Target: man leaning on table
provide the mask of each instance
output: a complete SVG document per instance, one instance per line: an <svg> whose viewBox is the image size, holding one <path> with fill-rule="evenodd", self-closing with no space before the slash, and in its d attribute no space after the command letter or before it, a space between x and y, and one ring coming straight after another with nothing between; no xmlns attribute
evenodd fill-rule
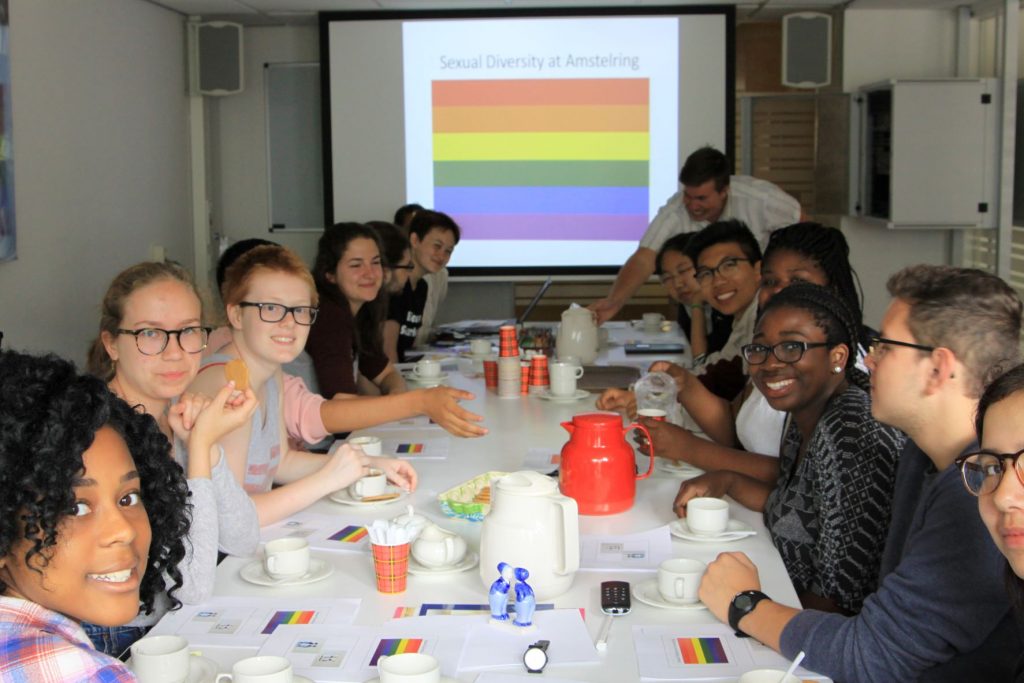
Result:
<svg viewBox="0 0 1024 683"><path fill-rule="evenodd" d="M770 182L749 176L730 175L731 164L725 154L707 145L690 154L680 171L679 180L683 188L672 196L659 211L641 239L638 248L622 267L607 297L590 305L600 324L612 318L655 271L657 253L666 240L677 234L697 231L719 220L738 219L747 225L763 246L772 230L798 222L801 218L801 209L798 201Z"/></svg>
<svg viewBox="0 0 1024 683"><path fill-rule="evenodd" d="M1004 563L979 518L976 501L965 490L953 461L961 452L977 448L972 422L984 382L1017 361L1022 305L1014 291L997 277L977 270L924 265L907 268L891 277L887 285L893 297L866 363L871 371L872 413L876 419L904 430L913 440L903 452L897 472L891 525L883 555L878 590L867 598L859 615L851 617L784 606L761 594L757 570L743 553L723 553L710 565L700 588L700 598L717 617L791 658L805 651L804 665L839 682L946 681L1009 681L1021 648L1002 579Z"/></svg>

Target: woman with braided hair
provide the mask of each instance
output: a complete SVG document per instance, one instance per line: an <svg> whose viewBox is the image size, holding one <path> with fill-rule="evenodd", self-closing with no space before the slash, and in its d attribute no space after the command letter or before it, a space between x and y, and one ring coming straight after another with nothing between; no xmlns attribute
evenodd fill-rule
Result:
<svg viewBox="0 0 1024 683"><path fill-rule="evenodd" d="M775 295L762 310L753 338L742 350L754 384L774 409L787 413L780 450L778 478L774 486L732 471L713 472L683 483L674 503L676 512L684 517L686 502L695 497L728 495L750 509L760 510L804 607L850 614L858 612L865 597L874 591L889 519L897 459L905 438L901 432L872 419L867 375L855 367L855 349L860 320L833 291L817 285L796 283Z"/></svg>

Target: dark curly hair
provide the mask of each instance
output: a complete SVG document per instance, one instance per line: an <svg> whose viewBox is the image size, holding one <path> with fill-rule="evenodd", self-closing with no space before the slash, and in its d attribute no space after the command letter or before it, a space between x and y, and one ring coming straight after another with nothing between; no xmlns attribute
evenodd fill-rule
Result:
<svg viewBox="0 0 1024 683"><path fill-rule="evenodd" d="M49 563L49 551L58 543L60 523L74 511L75 499L72 482L83 473L83 453L92 445L96 432L109 425L125 440L140 477L142 497L151 525L152 535L146 572L140 585L140 599L145 613L151 613L156 595L166 590L173 610L181 606L173 594L183 583L178 566L186 554L185 539L192 519L184 473L171 457L170 444L151 416L139 413L114 395L98 377L79 374L71 363L53 355L35 356L12 351L0 351L0 556L9 555L13 546L23 538L31 543L24 557L27 567L34 556L40 556L43 568ZM0 593L7 588L0 580Z"/></svg>
<svg viewBox="0 0 1024 683"><path fill-rule="evenodd" d="M812 315L816 325L825 332L826 342L831 348L840 344L846 345L848 351L845 368L848 381L866 392L870 392L869 377L856 367L857 349L861 320L849 307L842 297L835 290L810 283L796 282L774 295L759 313L759 321L770 311L777 308L793 308L805 311Z"/></svg>

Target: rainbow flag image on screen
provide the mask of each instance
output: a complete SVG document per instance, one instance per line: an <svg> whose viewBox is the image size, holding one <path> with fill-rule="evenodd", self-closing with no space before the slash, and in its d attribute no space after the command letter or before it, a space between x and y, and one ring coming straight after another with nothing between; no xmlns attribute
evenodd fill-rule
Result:
<svg viewBox="0 0 1024 683"><path fill-rule="evenodd" d="M397 445L396 450L396 454L419 454L423 452L425 447L423 443L402 443Z"/></svg>
<svg viewBox="0 0 1024 683"><path fill-rule="evenodd" d="M381 656L388 656L405 653L415 653L420 651L424 643L423 639L405 638L400 639L382 639L379 643L372 656L369 665L374 667Z"/></svg>
<svg viewBox="0 0 1024 683"><path fill-rule="evenodd" d="M304 610L302 611L276 611L263 628L261 633L266 634L273 633L277 626L283 625L308 624L312 622L316 616L316 611L312 610Z"/></svg>
<svg viewBox="0 0 1024 683"><path fill-rule="evenodd" d="M683 664L728 664L728 659L720 639L716 637L690 637L688 638L677 638L676 642Z"/></svg>
<svg viewBox="0 0 1024 683"><path fill-rule="evenodd" d="M649 80L645 78L597 78L593 79L533 79L436 81L432 83L434 207L452 216L470 239L599 240L636 240L644 233L649 221Z"/></svg>
<svg viewBox="0 0 1024 683"><path fill-rule="evenodd" d="M366 528L362 526L349 525L329 536L329 540L347 543L357 543L368 535Z"/></svg>

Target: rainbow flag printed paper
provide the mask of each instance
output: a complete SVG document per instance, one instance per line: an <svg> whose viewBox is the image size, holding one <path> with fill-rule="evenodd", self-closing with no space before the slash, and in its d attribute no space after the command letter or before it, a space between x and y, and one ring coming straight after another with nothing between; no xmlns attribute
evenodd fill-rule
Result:
<svg viewBox="0 0 1024 683"><path fill-rule="evenodd" d="M405 653L415 653L420 651L424 643L423 639L407 638L400 639L382 639L379 643L370 661L370 666L376 666L378 659L382 656L388 656Z"/></svg>
<svg viewBox="0 0 1024 683"><path fill-rule="evenodd" d="M328 540L346 543L357 543L368 535L366 528L361 526L349 525L329 536Z"/></svg>
<svg viewBox="0 0 1024 683"><path fill-rule="evenodd" d="M276 611L263 628L261 633L266 634L273 633L277 626L284 625L307 624L311 623L316 615L316 610L305 610L301 611Z"/></svg>
<svg viewBox="0 0 1024 683"><path fill-rule="evenodd" d="M451 215L471 239L596 240L636 240L648 226L649 201L648 190L650 150L648 78L571 78L567 79L532 79L433 81L432 90L434 185L434 207Z"/></svg>
<svg viewBox="0 0 1024 683"><path fill-rule="evenodd" d="M681 657L684 664L728 664L728 659L720 639L716 637L691 637L675 639Z"/></svg>
<svg viewBox="0 0 1024 683"><path fill-rule="evenodd" d="M425 447L424 443L402 443L397 445L396 450L396 454L418 454L423 452Z"/></svg>

